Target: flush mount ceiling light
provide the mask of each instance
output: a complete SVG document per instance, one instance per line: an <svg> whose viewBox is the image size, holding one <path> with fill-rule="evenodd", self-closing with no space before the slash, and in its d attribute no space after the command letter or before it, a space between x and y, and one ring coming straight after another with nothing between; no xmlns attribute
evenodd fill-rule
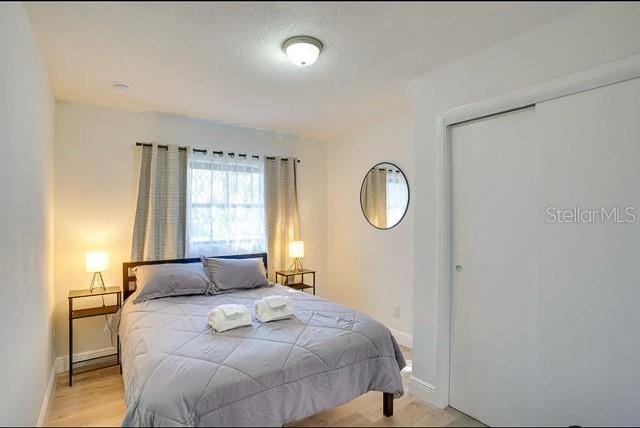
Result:
<svg viewBox="0 0 640 428"><path fill-rule="evenodd" d="M120 92L125 92L129 90L130 90L130 86L126 84L122 83L113 83L112 87L116 90Z"/></svg>
<svg viewBox="0 0 640 428"><path fill-rule="evenodd" d="M307 36L297 36L286 40L283 45L283 49L286 54L292 63L301 67L306 67L315 63L323 47L323 45L321 41L315 38Z"/></svg>

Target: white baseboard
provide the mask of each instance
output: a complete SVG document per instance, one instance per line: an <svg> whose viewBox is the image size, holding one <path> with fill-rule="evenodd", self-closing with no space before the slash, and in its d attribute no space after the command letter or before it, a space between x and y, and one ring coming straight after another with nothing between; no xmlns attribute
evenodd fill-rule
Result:
<svg viewBox="0 0 640 428"><path fill-rule="evenodd" d="M54 394L55 383L56 377L56 369L55 364L51 368L47 388L44 396L39 415L37 422L38 427L46 426L48 419L50 409Z"/></svg>
<svg viewBox="0 0 640 428"><path fill-rule="evenodd" d="M388 328L395 338L398 343L399 344L408 348L412 349L413 341L413 336L411 335L389 327L390 328Z"/></svg>
<svg viewBox="0 0 640 428"><path fill-rule="evenodd" d="M102 349L77 353L74 354L74 363L81 362L95 358L103 357L116 353L116 347L109 347ZM68 371L68 355L57 357L55 365L55 372L60 373Z"/></svg>
<svg viewBox="0 0 640 428"><path fill-rule="evenodd" d="M440 403L437 396L435 387L431 384L415 377L412 376L407 380L409 392L415 397L419 400L423 401L442 409L443 408L448 407Z"/></svg>

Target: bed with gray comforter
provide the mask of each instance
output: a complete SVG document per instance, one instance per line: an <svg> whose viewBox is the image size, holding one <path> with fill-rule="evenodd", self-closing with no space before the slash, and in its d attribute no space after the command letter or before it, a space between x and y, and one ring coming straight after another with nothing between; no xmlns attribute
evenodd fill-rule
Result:
<svg viewBox="0 0 640 428"><path fill-rule="evenodd" d="M218 295L166 297L135 304L129 298L123 307L119 329L122 346L122 362L127 410L123 426L280 426L335 407L369 391L393 393L396 398L404 394L400 372L405 363L396 341L387 328L363 314L325 299L275 285L257 289ZM228 302L247 305L252 313L257 300L273 294L290 296L295 302L295 318L263 324L254 319L252 326L219 333L214 332L207 324L207 312L214 307Z"/></svg>

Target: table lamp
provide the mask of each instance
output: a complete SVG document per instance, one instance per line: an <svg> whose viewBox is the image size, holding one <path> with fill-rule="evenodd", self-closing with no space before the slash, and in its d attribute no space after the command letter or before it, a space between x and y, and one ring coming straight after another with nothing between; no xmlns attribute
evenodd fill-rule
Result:
<svg viewBox="0 0 640 428"><path fill-rule="evenodd" d="M296 271L302 271L303 268L301 260L304 256L304 241L289 241L289 256L294 259L292 265L289 270Z"/></svg>
<svg viewBox="0 0 640 428"><path fill-rule="evenodd" d="M102 288L102 290L106 291L106 289L101 273L108 270L109 262L109 254L107 251L99 250L95 250L86 252L86 272L93 272L93 275L90 287L90 292L93 292L94 288Z"/></svg>

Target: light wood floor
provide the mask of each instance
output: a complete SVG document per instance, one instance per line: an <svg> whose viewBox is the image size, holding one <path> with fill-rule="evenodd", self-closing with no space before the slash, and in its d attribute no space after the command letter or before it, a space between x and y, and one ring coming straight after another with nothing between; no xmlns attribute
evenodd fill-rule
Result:
<svg viewBox="0 0 640 428"><path fill-rule="evenodd" d="M112 367L74 375L74 387L68 387L66 372L57 376L54 398L47 425L54 426L94 426L115 427L121 424L125 411L123 383L118 367ZM288 425L291 426L464 426L484 426L475 420L451 408L442 410L418 401L408 394L394 402L394 416L386 419L382 414L382 393L370 392L350 402L336 408ZM408 360L411 356L411 351L405 348L403 352Z"/></svg>

